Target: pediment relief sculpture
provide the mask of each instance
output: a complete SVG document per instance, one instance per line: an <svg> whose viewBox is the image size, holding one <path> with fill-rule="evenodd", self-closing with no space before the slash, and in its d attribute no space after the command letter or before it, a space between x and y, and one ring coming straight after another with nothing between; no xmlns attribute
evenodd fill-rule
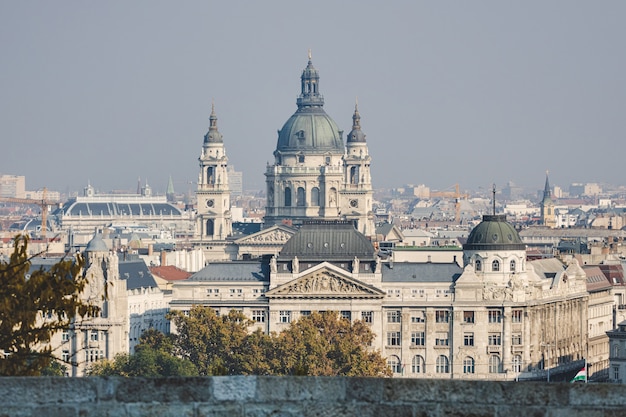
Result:
<svg viewBox="0 0 626 417"><path fill-rule="evenodd" d="M305 298L326 297L355 297L380 298L384 297L384 293L380 290L343 278L325 271L322 271L317 273L294 280L267 292L265 296L272 297L301 297Z"/></svg>
<svg viewBox="0 0 626 417"><path fill-rule="evenodd" d="M240 244L245 243L266 243L272 244L277 243L284 244L291 238L292 234L289 233L282 230L274 230L272 231L262 232L258 234L250 236L239 241Z"/></svg>

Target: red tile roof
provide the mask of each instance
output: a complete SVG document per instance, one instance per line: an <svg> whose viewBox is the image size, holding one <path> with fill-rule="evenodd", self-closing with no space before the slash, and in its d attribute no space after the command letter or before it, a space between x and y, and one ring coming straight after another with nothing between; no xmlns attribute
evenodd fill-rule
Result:
<svg viewBox="0 0 626 417"><path fill-rule="evenodd" d="M149 268L152 274L166 280L171 281L184 280L190 277L193 274L188 272L174 266L155 266Z"/></svg>

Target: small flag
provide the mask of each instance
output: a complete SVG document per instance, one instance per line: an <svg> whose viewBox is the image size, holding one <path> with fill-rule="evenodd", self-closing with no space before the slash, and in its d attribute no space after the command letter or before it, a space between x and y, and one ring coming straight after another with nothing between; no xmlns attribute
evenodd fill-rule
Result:
<svg viewBox="0 0 626 417"><path fill-rule="evenodd" d="M587 380L587 375L586 366L585 366L578 372L570 382L572 383L578 381L582 381L586 382Z"/></svg>

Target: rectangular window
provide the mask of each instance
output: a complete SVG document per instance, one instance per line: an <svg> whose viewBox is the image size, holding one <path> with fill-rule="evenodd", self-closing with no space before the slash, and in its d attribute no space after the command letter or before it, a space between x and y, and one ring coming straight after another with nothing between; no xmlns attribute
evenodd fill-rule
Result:
<svg viewBox="0 0 626 417"><path fill-rule="evenodd" d="M235 294L236 290L234 289L229 289L229 293L231 294Z"/></svg>
<svg viewBox="0 0 626 417"><path fill-rule="evenodd" d="M66 363L69 363L70 359L70 355L69 350L63 350L62 353L62 361Z"/></svg>
<svg viewBox="0 0 626 417"><path fill-rule="evenodd" d="M340 317L344 319L351 320L351 311L341 311L340 313Z"/></svg>
<svg viewBox="0 0 626 417"><path fill-rule="evenodd" d="M67 330L63 330L62 335L62 341L65 342L69 341L70 337L69 335L69 331Z"/></svg>
<svg viewBox="0 0 626 417"><path fill-rule="evenodd" d="M265 311L263 310L252 310L252 320L259 323L264 323L265 321Z"/></svg>
<svg viewBox="0 0 626 417"><path fill-rule="evenodd" d="M449 311L445 310L437 310L435 313L437 323L448 323L449 321Z"/></svg>
<svg viewBox="0 0 626 417"><path fill-rule="evenodd" d="M219 294L220 290L216 288L216 289L213 290L214 295L215 294Z"/></svg>
<svg viewBox="0 0 626 417"><path fill-rule="evenodd" d="M502 314L501 310L491 309L492 310L488 310L488 319L489 323L501 323L502 319Z"/></svg>
<svg viewBox="0 0 626 417"><path fill-rule="evenodd" d="M371 324L373 323L373 311L363 311L361 315L362 316L362 320L366 323Z"/></svg>
<svg viewBox="0 0 626 417"><path fill-rule="evenodd" d="M291 321L291 311L288 311L283 310L279 311L279 322L282 323L290 323Z"/></svg>
<svg viewBox="0 0 626 417"><path fill-rule="evenodd" d="M387 335L387 345L390 346L400 346L401 344L401 333L399 332L388 332Z"/></svg>
<svg viewBox="0 0 626 417"><path fill-rule="evenodd" d="M387 319L388 323L400 323L401 321L401 311L399 310L394 310L390 311L387 311Z"/></svg>
<svg viewBox="0 0 626 417"><path fill-rule="evenodd" d="M447 333L437 333L436 336L435 341L435 345L438 346L448 346L449 344L449 338Z"/></svg>
<svg viewBox="0 0 626 417"><path fill-rule="evenodd" d="M474 323L475 321L474 315L474 311L464 311L463 314L463 319L464 323Z"/></svg>
<svg viewBox="0 0 626 417"><path fill-rule="evenodd" d="M425 315L423 311L415 311L411 313L411 322L414 323L424 323L425 321Z"/></svg>
<svg viewBox="0 0 626 417"><path fill-rule="evenodd" d="M464 346L474 346L474 333L465 333L464 336Z"/></svg>
<svg viewBox="0 0 626 417"><path fill-rule="evenodd" d="M91 330L90 333L90 341L94 341L94 342L99 340L99 334L98 330Z"/></svg>
<svg viewBox="0 0 626 417"><path fill-rule="evenodd" d="M620 380L620 371L619 373L620 367L618 366L614 366L613 369L613 380L618 381Z"/></svg>
<svg viewBox="0 0 626 417"><path fill-rule="evenodd" d="M303 317L307 317L311 315L311 311L309 310L304 310L300 311L300 316Z"/></svg>
<svg viewBox="0 0 626 417"><path fill-rule="evenodd" d="M412 332L411 335L411 345L414 346L424 346L425 344L425 333L423 332Z"/></svg>
<svg viewBox="0 0 626 417"><path fill-rule="evenodd" d="M488 338L489 342L489 345L494 346L500 346L501 344L501 334L499 333L491 333L493 334L489 334Z"/></svg>
<svg viewBox="0 0 626 417"><path fill-rule="evenodd" d="M520 323L522 322L522 318L523 310L513 310L512 313L512 322L515 323Z"/></svg>
<svg viewBox="0 0 626 417"><path fill-rule="evenodd" d="M521 334L514 334L512 337L512 345L522 345L522 338Z"/></svg>

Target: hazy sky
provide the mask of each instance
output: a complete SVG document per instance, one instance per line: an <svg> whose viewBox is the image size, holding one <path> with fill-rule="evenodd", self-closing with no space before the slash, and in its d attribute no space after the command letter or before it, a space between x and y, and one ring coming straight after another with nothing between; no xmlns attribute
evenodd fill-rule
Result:
<svg viewBox="0 0 626 417"><path fill-rule="evenodd" d="M135 190L138 178L147 179L154 190L163 194L170 174L178 191L184 191L198 178L198 161L213 99L230 164L243 173L245 189L263 189L266 163L273 160L278 130L295 110L308 49L312 50L314 66L319 70L326 111L346 133L350 130L356 96L372 159L372 175L375 188L424 183L434 189L448 189L458 182L463 190L511 182L541 189L549 168L551 183L565 187L576 181L626 184L624 165L626 121L626 1L385 1L220 1L0 1L0 174L26 175L27 190L45 187L63 192L81 190L89 181L97 190Z"/></svg>

